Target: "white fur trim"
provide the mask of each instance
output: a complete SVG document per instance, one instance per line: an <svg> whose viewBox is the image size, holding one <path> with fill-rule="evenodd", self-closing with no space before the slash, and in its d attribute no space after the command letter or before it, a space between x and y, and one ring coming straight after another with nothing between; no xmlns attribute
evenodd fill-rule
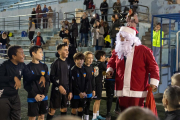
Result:
<svg viewBox="0 0 180 120"><path fill-rule="evenodd" d="M122 27L121 26L120 31L122 31L126 32L134 36L136 36L136 31L133 29L129 27Z"/></svg>
<svg viewBox="0 0 180 120"><path fill-rule="evenodd" d="M120 90L115 90L114 93L115 91L115 96L119 97L123 97L124 96L129 97L142 98L146 98L147 96L147 91L135 91L129 90L125 93L127 94L124 94L124 91Z"/></svg>
<svg viewBox="0 0 180 120"><path fill-rule="evenodd" d="M134 54L135 45L134 44L132 51L132 52L127 55L126 63L125 67L124 78L123 93L123 94L127 94L127 91L131 90L130 89L131 76L132 66Z"/></svg>
<svg viewBox="0 0 180 120"><path fill-rule="evenodd" d="M109 67L106 72L106 73L110 71L113 73L114 73L114 71L112 67Z"/></svg>
<svg viewBox="0 0 180 120"><path fill-rule="evenodd" d="M155 79L156 78L151 78L150 80L150 84L154 85L158 87L159 83L159 80Z"/></svg>

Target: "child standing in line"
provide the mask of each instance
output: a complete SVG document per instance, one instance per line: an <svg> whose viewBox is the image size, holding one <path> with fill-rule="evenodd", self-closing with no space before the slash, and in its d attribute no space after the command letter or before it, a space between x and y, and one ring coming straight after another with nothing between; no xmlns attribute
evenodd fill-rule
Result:
<svg viewBox="0 0 180 120"><path fill-rule="evenodd" d="M85 61L84 67L87 73L87 76L90 81L89 82L87 93L87 97L85 107L84 113L85 112L84 120L89 120L89 113L91 98L95 96L95 80L94 73L94 69L91 65L93 61L93 53L89 51L86 51L85 53L84 51Z"/></svg>
<svg viewBox="0 0 180 120"><path fill-rule="evenodd" d="M59 58L52 64L51 68L50 79L53 84L52 86L50 102L50 107L49 112L47 118L47 120L51 120L53 117L55 113L56 109L59 109L60 107L61 115L66 115L67 113L67 102L71 100L72 96L72 92L71 83L69 77L70 76L69 73L68 65L66 61L66 57L67 58L69 53L68 49L68 45L66 44L61 44L57 46L57 50L59 55Z"/></svg>
<svg viewBox="0 0 180 120"><path fill-rule="evenodd" d="M102 88L103 72L106 71L106 66L105 62L106 58L105 55L106 55L104 51L98 50L100 51L96 51L95 56L97 60L96 67L99 70L95 70L100 72L98 73L95 72L94 75L95 73L95 82L96 88L95 86L96 91L96 95L97 97L94 104L93 109L93 119L91 120L95 120L99 119L104 120L107 118L103 118L103 117L99 115L99 111L100 105L102 94Z"/></svg>
<svg viewBox="0 0 180 120"><path fill-rule="evenodd" d="M72 87L73 97L71 101L71 109L72 107L71 113L72 115L76 115L76 114L78 110L78 116L82 118L83 120L82 116L83 118L83 110L85 99L86 97L87 99L87 94L86 94L88 90L88 86L89 86L88 84L89 80L88 80L86 71L84 67L83 66L84 61L85 57L86 56L82 55L84 54L79 52L77 53L73 56L75 62L75 66L71 68L73 69L71 70L72 78Z"/></svg>
<svg viewBox="0 0 180 120"><path fill-rule="evenodd" d="M28 114L29 120L36 120L36 116L38 116L38 119L43 120L44 120L45 114L47 113L48 109L48 97L47 95L49 87L49 74L47 65L40 62L43 58L43 48L39 46L32 46L29 51L32 58L32 60L27 66L32 72L32 74L39 75L41 75L45 77L46 82L45 86L43 86L40 84L39 83L39 78L30 80L31 81L27 81L27 79L24 79L24 87L27 92L28 92L28 96L27 100L28 104Z"/></svg>

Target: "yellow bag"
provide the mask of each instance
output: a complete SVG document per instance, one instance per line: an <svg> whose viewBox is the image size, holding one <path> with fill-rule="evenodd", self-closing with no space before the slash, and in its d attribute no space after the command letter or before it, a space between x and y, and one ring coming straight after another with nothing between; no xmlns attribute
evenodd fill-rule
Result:
<svg viewBox="0 0 180 120"><path fill-rule="evenodd" d="M107 42L111 43L110 35L108 35L104 38L105 42Z"/></svg>

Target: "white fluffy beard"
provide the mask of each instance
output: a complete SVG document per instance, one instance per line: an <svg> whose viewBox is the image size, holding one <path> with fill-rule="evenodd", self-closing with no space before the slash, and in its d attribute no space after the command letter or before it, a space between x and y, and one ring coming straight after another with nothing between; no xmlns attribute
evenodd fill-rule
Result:
<svg viewBox="0 0 180 120"><path fill-rule="evenodd" d="M127 55L133 51L133 49L132 51L133 47L132 44L133 46L133 41L128 41L126 40L122 42L121 40L117 40L116 43L115 51L117 54L119 59L123 60L125 55L127 58Z"/></svg>

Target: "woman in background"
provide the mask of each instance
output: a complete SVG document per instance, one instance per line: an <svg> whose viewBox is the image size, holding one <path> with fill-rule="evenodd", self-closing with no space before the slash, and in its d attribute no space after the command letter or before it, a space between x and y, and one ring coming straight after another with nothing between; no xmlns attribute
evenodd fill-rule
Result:
<svg viewBox="0 0 180 120"><path fill-rule="evenodd" d="M95 50L102 50L102 46L104 46L104 35L103 37L104 33L104 29L103 26L101 26L99 21L97 20L96 20L93 26L92 30L93 38L92 36L93 41L92 39L92 45L95 46Z"/></svg>
<svg viewBox="0 0 180 120"><path fill-rule="evenodd" d="M128 14L126 18L127 23L127 27L129 27L136 28L138 23L139 23L137 14L136 13L136 9L134 8L132 9L130 9Z"/></svg>
<svg viewBox="0 0 180 120"><path fill-rule="evenodd" d="M36 11L37 15L36 14L37 20L37 28L39 28L40 30L41 26L41 22L42 14L39 13L42 13L42 10L40 5L37 5Z"/></svg>

